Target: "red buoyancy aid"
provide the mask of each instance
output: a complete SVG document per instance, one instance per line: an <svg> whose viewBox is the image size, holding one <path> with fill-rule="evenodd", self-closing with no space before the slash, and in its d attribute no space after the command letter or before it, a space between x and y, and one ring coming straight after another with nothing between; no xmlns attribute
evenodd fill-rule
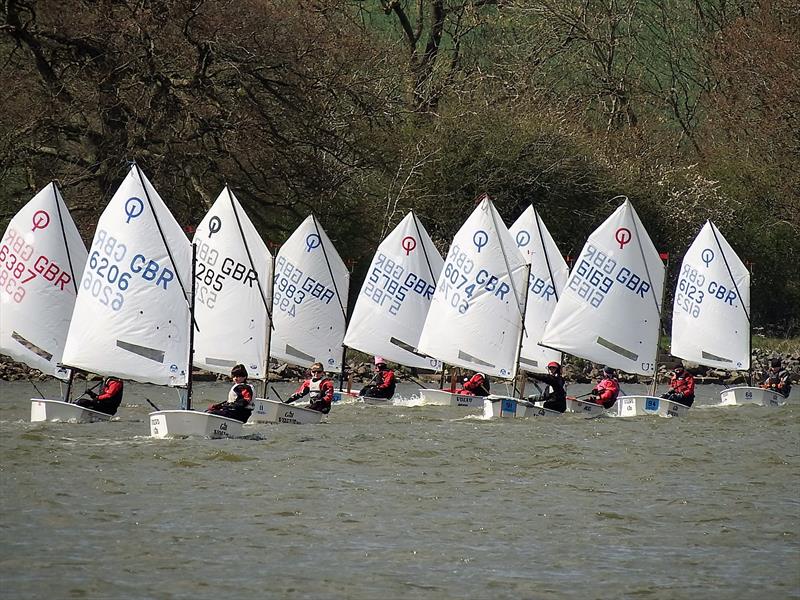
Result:
<svg viewBox="0 0 800 600"><path fill-rule="evenodd" d="M670 386L674 391L682 394L687 397L694 396L695 383L692 375L685 370L681 375L673 374L670 381Z"/></svg>

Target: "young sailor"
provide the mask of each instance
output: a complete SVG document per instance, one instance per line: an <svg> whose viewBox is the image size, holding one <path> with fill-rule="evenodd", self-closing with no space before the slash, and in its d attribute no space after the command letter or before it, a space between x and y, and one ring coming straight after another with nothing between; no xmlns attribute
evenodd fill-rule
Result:
<svg viewBox="0 0 800 600"><path fill-rule="evenodd" d="M228 394L228 399L224 402L218 403L210 406L205 412L231 418L246 423L251 415L253 410L253 400L255 393L253 388L247 381L248 374L244 364L237 364L231 371L231 377L234 383Z"/></svg>
<svg viewBox="0 0 800 600"><path fill-rule="evenodd" d="M609 409L614 405L619 394L619 385L616 379L616 372L613 368L606 366L603 370L603 375L600 381L590 393L589 401L603 406L604 408Z"/></svg>
<svg viewBox="0 0 800 600"><path fill-rule="evenodd" d="M330 412L333 399L334 387L332 380L325 376L324 370L322 364L318 362L311 365L311 377L303 382L294 393L283 402L288 403L292 403L308 394L310 402L309 408L326 414Z"/></svg>
<svg viewBox="0 0 800 600"><path fill-rule="evenodd" d="M695 385L693 376L683 366L679 365L674 370L671 376L670 385L670 390L661 396L663 398L677 402L691 408L695 395L694 391Z"/></svg>
<svg viewBox="0 0 800 600"><path fill-rule="evenodd" d="M791 390L791 377L790 373L782 368L780 359L776 358L770 360L770 367L764 382L761 388L769 389L781 394L787 399Z"/></svg>
<svg viewBox="0 0 800 600"><path fill-rule="evenodd" d="M490 394L490 383L488 377L482 373L473 370L473 374L470 378L465 378L461 388L456 393L464 395L487 396Z"/></svg>
<svg viewBox="0 0 800 600"><path fill-rule="evenodd" d="M378 355L374 357L376 370L375 374L369 384L363 387L359 393L359 396L365 396L375 398L383 398L387 399L391 398L394 394L396 386L396 378L393 370L389 369L384 359Z"/></svg>
<svg viewBox="0 0 800 600"><path fill-rule="evenodd" d="M544 402L543 407L547 409L554 410L562 413L566 411L566 394L565 381L561 373L562 367L558 362L552 361L547 366L548 370L548 374L542 374L532 373L531 377L539 381L545 382L548 386L541 398ZM532 396L528 398L532 401L535 397Z"/></svg>
<svg viewBox="0 0 800 600"><path fill-rule="evenodd" d="M98 394L92 390L88 390L84 392L92 398L82 398L75 401L75 404L82 407L112 415L116 413L123 397L123 381L114 377L105 377L101 390Z"/></svg>

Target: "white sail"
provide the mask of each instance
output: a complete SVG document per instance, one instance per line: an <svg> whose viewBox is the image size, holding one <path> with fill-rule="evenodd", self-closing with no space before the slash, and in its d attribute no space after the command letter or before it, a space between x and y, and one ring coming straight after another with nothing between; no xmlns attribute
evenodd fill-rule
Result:
<svg viewBox="0 0 800 600"><path fill-rule="evenodd" d="M185 385L188 377L189 333L189 299L191 272L191 246L186 236L153 187L137 166L133 165L119 188L100 217L89 252L70 327L63 359L64 363L88 371L162 385Z"/></svg>
<svg viewBox="0 0 800 600"><path fill-rule="evenodd" d="M525 329L520 359L520 368L530 372L546 373L546 364L552 361L561 362L562 357L559 351L544 347L538 343L562 293L569 275L569 268L548 230L533 206L529 206L509 229L511 235L526 261L531 265L525 315Z"/></svg>
<svg viewBox="0 0 800 600"><path fill-rule="evenodd" d="M196 230L193 241L196 246L195 319L198 326L194 339L194 365L213 372L229 374L232 367L239 363L247 367L249 378L264 379L267 373L267 354L271 307L272 257L253 224L232 192L226 186Z"/></svg>
<svg viewBox="0 0 800 600"><path fill-rule="evenodd" d="M61 362L79 283L87 258L87 251L55 183L51 183L32 198L10 221L0 244L0 351L16 360L50 375L64 379L68 377L68 370L57 366Z"/></svg>
<svg viewBox="0 0 800 600"><path fill-rule="evenodd" d="M599 227L590 235L571 273L566 286L547 325L540 343L567 353L631 373L652 374L655 366L659 332L661 304L665 268L658 253L628 199Z"/></svg>
<svg viewBox="0 0 800 600"><path fill-rule="evenodd" d="M675 356L707 366L736 370L748 370L750 366L750 275L748 270L716 227L711 221L707 221L688 250L682 263L674 298L672 328L671 353Z"/></svg>
<svg viewBox="0 0 800 600"><path fill-rule="evenodd" d="M273 307L274 329L272 335L271 352L276 359L300 366L308 366L314 362L321 362L328 371L340 370L341 365L349 283L349 272L327 235L313 216L308 216L283 245L276 257Z"/></svg>
<svg viewBox="0 0 800 600"><path fill-rule="evenodd" d="M511 378L515 376L524 309L524 297L528 267L510 234L490 200L484 198L455 236L441 272L419 344L419 350L444 362L482 372L487 375Z"/></svg>
<svg viewBox="0 0 800 600"><path fill-rule="evenodd" d="M369 354L379 355L392 362L423 369L441 369L441 363L436 359L420 354L416 349L444 261L426 231L412 211L406 216L379 246L368 269L366 278L357 299L344 340L345 345Z"/></svg>

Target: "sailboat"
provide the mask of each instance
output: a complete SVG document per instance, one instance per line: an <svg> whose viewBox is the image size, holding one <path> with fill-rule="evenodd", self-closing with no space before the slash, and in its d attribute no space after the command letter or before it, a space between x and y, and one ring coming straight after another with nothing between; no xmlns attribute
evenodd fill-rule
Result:
<svg viewBox="0 0 800 600"><path fill-rule="evenodd" d="M568 267L556 244L536 209L531 204L509 229L511 236L522 255L531 268L528 285L525 325L519 363L520 369L528 372L547 373L547 363L553 361L562 363L562 352L538 344L564 289L569 273ZM556 416L560 413L511 398L486 406L492 410L485 416L500 417Z"/></svg>
<svg viewBox="0 0 800 600"><path fill-rule="evenodd" d="M316 362L322 363L328 373L342 368L344 349L342 342L345 333L346 311L350 274L335 248L314 215L307 217L286 241L277 254L275 266L273 300L274 329L270 346L272 356L293 365L307 367ZM288 423L319 423L322 413L294 405L286 405L271 399L261 406L257 401L252 420ZM266 411L270 402L275 409L288 412L266 415L262 410Z"/></svg>
<svg viewBox="0 0 800 600"><path fill-rule="evenodd" d="M344 345L369 354L382 356L389 361L410 367L434 371L441 370L441 362L416 350L443 262L442 258L425 229L411 210L405 217L380 244L367 271L367 275L356 301L344 339ZM386 399L364 399L370 403L386 403Z"/></svg>
<svg viewBox="0 0 800 600"><path fill-rule="evenodd" d="M0 351L14 359L46 374L72 383L72 372L61 365L69 324L78 290L78 284L87 259L87 251L56 184L52 182L40 191L11 219L0 243ZM31 422L53 420L79 422L108 421L110 415L69 403L69 383L62 399L31 399Z"/></svg>
<svg viewBox="0 0 800 600"><path fill-rule="evenodd" d="M269 343L272 326L271 318L273 270L272 256L255 227L231 189L226 185L195 231L193 242L197 250L197 272L195 278L195 317L198 327L194 340L194 366L228 376L236 363L245 365L250 380L264 380L262 396L266 395L266 385L269 361ZM254 414L265 415L270 407L268 401L254 396Z"/></svg>
<svg viewBox="0 0 800 600"><path fill-rule="evenodd" d="M751 356L750 331L750 273L713 222L707 221L687 251L682 263L674 299L673 308L671 355L702 365L719 369L749 371ZM775 406L783 403L784 398L774 391L748 386L725 389L721 394L721 403L725 405L752 404Z"/></svg>
<svg viewBox="0 0 800 600"><path fill-rule="evenodd" d="M184 233L156 191L137 165L133 164L99 219L76 301L63 358L65 365L83 370L156 385L186 386L186 406L191 403L190 374L190 294L187 287L191 282L191 247ZM227 423L193 416L204 414L186 410L174 412L190 413L186 425L167 426L168 410L150 414L151 433L155 438L187 432L226 437Z"/></svg>
<svg viewBox="0 0 800 600"><path fill-rule="evenodd" d="M665 269L664 264L628 198L589 236L573 268L564 291L545 330L540 344L626 372L652 376L655 372ZM648 396L622 396L608 413L617 416L633 416L637 414L684 414L686 407L670 401Z"/></svg>
<svg viewBox="0 0 800 600"><path fill-rule="evenodd" d="M526 285L530 269L490 199L486 195L454 237L441 271L420 338L418 350L445 363L480 372L486 375L510 380L516 377L524 317ZM484 408L484 397L458 394L439 389L421 389L421 403L478 408Z"/></svg>

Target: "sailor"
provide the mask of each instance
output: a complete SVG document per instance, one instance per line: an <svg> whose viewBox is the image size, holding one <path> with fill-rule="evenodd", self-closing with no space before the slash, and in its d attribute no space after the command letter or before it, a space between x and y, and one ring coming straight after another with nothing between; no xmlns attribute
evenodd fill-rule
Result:
<svg viewBox="0 0 800 600"><path fill-rule="evenodd" d="M465 377L462 384L462 388L455 392L463 395L486 396L490 395L490 383L488 377L482 373L474 371L471 377Z"/></svg>
<svg viewBox="0 0 800 600"><path fill-rule="evenodd" d="M317 362L310 366L311 377L302 382L296 391L283 402L288 403L292 403L308 394L310 403L308 408L318 411L324 414L329 414L333 400L334 388L333 381L325 375L323 367L321 363Z"/></svg>
<svg viewBox="0 0 800 600"><path fill-rule="evenodd" d="M791 388L791 376L788 370L782 369L781 359L777 358L773 358L770 362L770 366L765 380L761 387L767 389L774 391L788 398Z"/></svg>
<svg viewBox="0 0 800 600"><path fill-rule="evenodd" d="M104 379L102 383L101 391L97 393L91 390L84 392L92 398L81 398L76 400L75 404L82 407L112 415L116 413L123 397L123 383L121 379L109 376Z"/></svg>
<svg viewBox="0 0 800 600"><path fill-rule="evenodd" d="M692 406L695 395L694 391L695 385L693 376L681 364L673 370L670 381L670 388L666 393L662 395L662 398L680 403L688 407Z"/></svg>
<svg viewBox="0 0 800 600"><path fill-rule="evenodd" d="M566 411L566 394L565 381L562 375L562 367L558 362L552 361L547 365L548 373L546 374L531 373L531 378L545 383L549 385L540 399L544 401L543 407L547 409L554 410L562 413ZM535 396L531 396L528 400L534 400Z"/></svg>
<svg viewBox="0 0 800 600"><path fill-rule="evenodd" d="M205 412L234 419L246 423L251 415L254 407L253 402L255 394L253 387L247 381L248 374L244 364L238 364L231 369L231 377L233 381L233 385L230 390L226 401L209 406Z"/></svg>
<svg viewBox="0 0 800 600"><path fill-rule="evenodd" d="M601 405L607 409L611 408L615 403L619 392L619 385L616 379L616 371L607 365L602 371L603 377L590 393L589 401Z"/></svg>
<svg viewBox="0 0 800 600"><path fill-rule="evenodd" d="M391 398L394 394L396 386L396 378L393 370L389 369L384 358L375 355L374 360L376 371L371 381L359 391L359 396L365 396L375 398L383 398L387 399Z"/></svg>

